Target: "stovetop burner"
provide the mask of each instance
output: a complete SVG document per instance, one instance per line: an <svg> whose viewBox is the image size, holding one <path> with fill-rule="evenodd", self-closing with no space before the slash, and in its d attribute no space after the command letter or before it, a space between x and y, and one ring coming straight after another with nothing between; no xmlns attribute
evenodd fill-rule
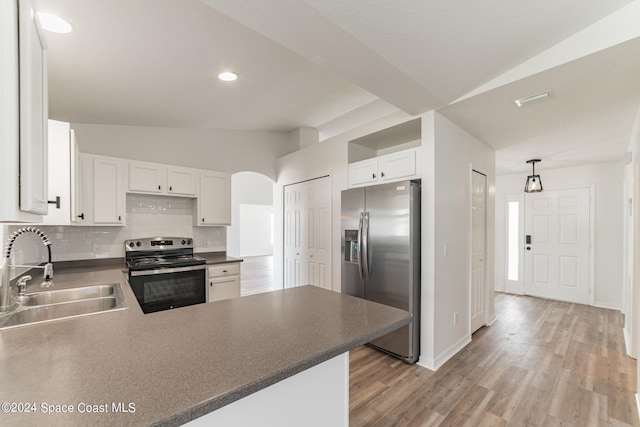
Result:
<svg viewBox="0 0 640 427"><path fill-rule="evenodd" d="M125 257L127 265L130 270L150 270L160 268L172 268L192 266L206 264L206 259L193 255L193 241L189 238L152 238L150 239L141 239L125 241Z"/></svg>

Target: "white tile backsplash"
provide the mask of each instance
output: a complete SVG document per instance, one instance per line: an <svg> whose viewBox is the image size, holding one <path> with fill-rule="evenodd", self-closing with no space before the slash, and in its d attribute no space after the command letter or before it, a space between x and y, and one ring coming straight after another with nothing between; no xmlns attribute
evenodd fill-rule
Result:
<svg viewBox="0 0 640 427"><path fill-rule="evenodd" d="M194 227L193 211L195 207L192 199L168 196L127 194L126 217L126 227L57 226L36 226L48 236L52 243L52 256L54 261L63 261L102 258L111 258L124 257L124 240L149 237L189 237L194 239L195 252L226 251L226 227ZM14 246L14 263L34 264L44 262L48 253L35 234L31 238L28 233L19 237ZM24 225L11 225L5 227L5 240L16 230Z"/></svg>

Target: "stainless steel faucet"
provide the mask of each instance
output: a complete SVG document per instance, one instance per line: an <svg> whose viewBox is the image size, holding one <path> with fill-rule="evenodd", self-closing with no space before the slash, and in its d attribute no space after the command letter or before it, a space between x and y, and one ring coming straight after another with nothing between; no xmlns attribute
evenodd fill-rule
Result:
<svg viewBox="0 0 640 427"><path fill-rule="evenodd" d="M44 268L44 279L41 286L48 287L53 285L53 265L51 261L51 243L46 235L40 230L34 227L24 227L14 232L9 238L2 262L0 281L0 313L10 309L11 305L10 278L10 270L15 267ZM36 265L11 265L11 253L13 249L13 245L18 237L28 232L36 233L41 239L43 243L47 248L48 252L48 261L44 266Z"/></svg>

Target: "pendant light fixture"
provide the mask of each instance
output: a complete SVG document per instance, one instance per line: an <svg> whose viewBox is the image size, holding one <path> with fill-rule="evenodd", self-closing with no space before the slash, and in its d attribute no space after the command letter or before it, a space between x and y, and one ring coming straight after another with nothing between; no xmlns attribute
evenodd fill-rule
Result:
<svg viewBox="0 0 640 427"><path fill-rule="evenodd" d="M527 179L524 191L527 193L543 192L543 189L541 181L540 176L535 174L535 163L542 161L539 159L531 159L526 162L532 164L532 175L527 176Z"/></svg>

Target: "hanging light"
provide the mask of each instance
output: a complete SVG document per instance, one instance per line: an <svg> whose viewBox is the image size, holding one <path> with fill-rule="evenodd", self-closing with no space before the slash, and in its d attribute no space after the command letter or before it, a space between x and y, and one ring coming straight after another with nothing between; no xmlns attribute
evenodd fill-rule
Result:
<svg viewBox="0 0 640 427"><path fill-rule="evenodd" d="M541 181L540 176L535 174L535 163L542 161L539 159L531 159L526 162L532 164L532 175L527 176L527 179L524 191L527 193L542 192L543 190Z"/></svg>

